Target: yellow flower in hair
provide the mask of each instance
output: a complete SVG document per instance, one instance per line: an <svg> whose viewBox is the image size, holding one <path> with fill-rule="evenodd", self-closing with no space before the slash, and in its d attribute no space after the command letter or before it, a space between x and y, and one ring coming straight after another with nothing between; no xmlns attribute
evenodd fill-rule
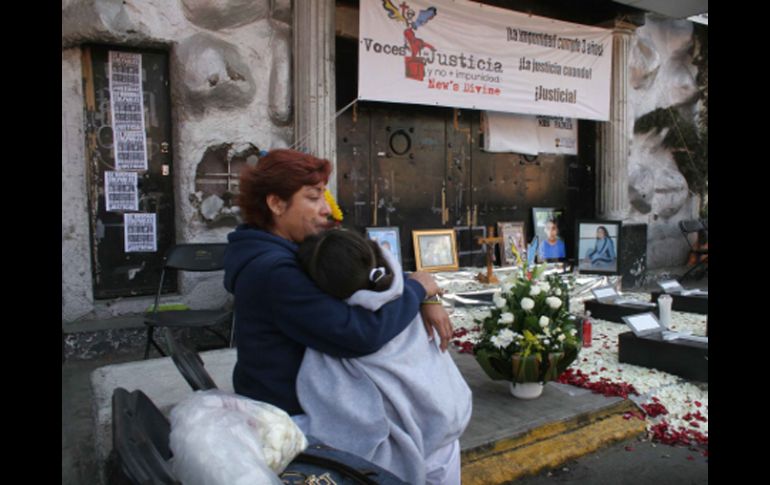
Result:
<svg viewBox="0 0 770 485"><path fill-rule="evenodd" d="M324 196L331 209L331 215L333 219L339 222L343 221L343 214L334 197L327 187L324 193Z"/></svg>

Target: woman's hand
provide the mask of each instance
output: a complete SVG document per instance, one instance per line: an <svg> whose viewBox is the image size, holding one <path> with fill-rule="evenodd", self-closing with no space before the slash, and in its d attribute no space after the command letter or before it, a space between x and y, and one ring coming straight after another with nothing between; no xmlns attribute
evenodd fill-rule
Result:
<svg viewBox="0 0 770 485"><path fill-rule="evenodd" d="M441 304L423 304L420 311L429 339L433 339L433 330L434 327L440 338L440 350L446 351L453 329L448 314ZM410 274L409 278L414 279L420 283L426 290L426 299L445 292L440 288L431 274L421 271L417 271Z"/></svg>
<svg viewBox="0 0 770 485"><path fill-rule="evenodd" d="M416 271L409 274L409 279L414 279L420 283L424 288L426 292L426 299L436 295L444 293L435 281L431 274L423 271Z"/></svg>
<svg viewBox="0 0 770 485"><path fill-rule="evenodd" d="M448 344L453 332L453 329L448 314L441 304L423 304L420 310L424 325L429 337L429 341L433 339L433 329L435 328L439 335L440 339L440 347L441 351L446 351Z"/></svg>

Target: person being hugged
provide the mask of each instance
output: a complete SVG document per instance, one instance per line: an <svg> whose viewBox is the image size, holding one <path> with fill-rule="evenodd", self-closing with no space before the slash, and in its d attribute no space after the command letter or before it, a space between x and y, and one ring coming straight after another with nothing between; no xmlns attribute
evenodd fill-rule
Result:
<svg viewBox="0 0 770 485"><path fill-rule="evenodd" d="M460 484L460 449L458 439L469 422L472 406L471 392L451 357L426 336L421 315L417 315L403 331L375 353L357 358L338 358L307 348L297 379L297 394L307 417L304 425L308 435L332 446L361 456L391 471L409 483ZM404 279L398 260L376 243L351 230L337 229L308 237L299 247L299 258L304 268L321 289L336 297L345 299L349 305L360 306L375 311L402 294ZM351 433L351 427L359 432Z"/></svg>

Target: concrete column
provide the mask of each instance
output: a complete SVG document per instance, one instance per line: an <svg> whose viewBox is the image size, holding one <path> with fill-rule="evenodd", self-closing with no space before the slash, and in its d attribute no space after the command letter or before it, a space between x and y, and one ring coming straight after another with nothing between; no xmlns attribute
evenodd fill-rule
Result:
<svg viewBox="0 0 770 485"><path fill-rule="evenodd" d="M298 149L329 160L335 168L329 182L329 189L336 197L336 125L334 117L336 111L334 50L335 44L335 0L295 0L293 10L293 52L295 143Z"/></svg>
<svg viewBox="0 0 770 485"><path fill-rule="evenodd" d="M635 26L631 24L616 22L613 27L612 73L610 105L610 120L599 125L597 169L596 205L598 216L603 219L615 219L622 220L627 217L630 206L628 192L628 163L633 122L628 98L629 86L629 62L631 39Z"/></svg>

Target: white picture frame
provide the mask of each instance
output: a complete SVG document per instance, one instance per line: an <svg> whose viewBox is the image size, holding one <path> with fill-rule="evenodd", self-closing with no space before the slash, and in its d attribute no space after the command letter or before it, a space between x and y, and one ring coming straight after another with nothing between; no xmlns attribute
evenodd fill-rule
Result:
<svg viewBox="0 0 770 485"><path fill-rule="evenodd" d="M399 227L394 226L390 227L366 227L366 237L376 242L382 247L388 249L393 256L395 256L399 264L403 265L401 254L400 235Z"/></svg>
<svg viewBox="0 0 770 485"><path fill-rule="evenodd" d="M614 287L608 286L599 288L593 289L591 291L595 299L600 302L610 302L618 297L619 295Z"/></svg>
<svg viewBox="0 0 770 485"><path fill-rule="evenodd" d="M662 334L666 329L659 321L653 312L646 312L637 314L625 316L622 317L623 321L628 325L637 337L644 337L657 334Z"/></svg>
<svg viewBox="0 0 770 485"><path fill-rule="evenodd" d="M664 293L673 294L677 294L681 293L685 290L680 283L676 280L664 280L657 283L658 285Z"/></svg>

